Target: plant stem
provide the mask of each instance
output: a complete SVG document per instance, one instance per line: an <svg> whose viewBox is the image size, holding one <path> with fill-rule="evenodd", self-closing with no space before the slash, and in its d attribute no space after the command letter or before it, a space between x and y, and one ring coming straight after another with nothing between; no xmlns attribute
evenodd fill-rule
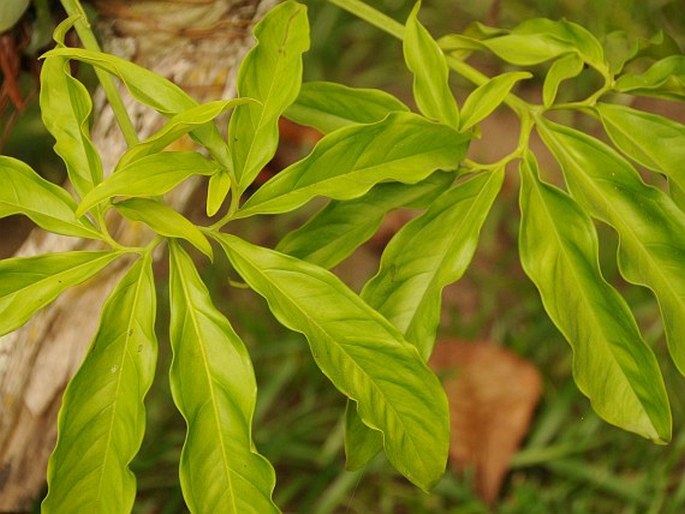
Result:
<svg viewBox="0 0 685 514"><path fill-rule="evenodd" d="M125 140L129 147L138 143L138 138L137 133L125 107L122 99L114 82L109 74L95 67L95 72L117 120ZM93 33L86 14L78 0L61 0L62 5L69 16L79 16L80 18L75 22L74 26L79 37L85 49L98 52L101 51L98 43Z"/></svg>
<svg viewBox="0 0 685 514"><path fill-rule="evenodd" d="M327 0L331 3L357 16L372 25L384 31L398 39L402 40L404 36L404 26L400 23L381 12L370 6L360 0ZM449 67L471 82L478 86L488 81L490 78L479 71L461 60L450 55L445 55ZM510 93L503 102L520 115L521 115L529 110L529 104L515 95Z"/></svg>
<svg viewBox="0 0 685 514"><path fill-rule="evenodd" d="M398 39L403 40L405 28L402 24L363 2L359 0L329 0L329 2L357 16L372 25L388 33Z"/></svg>

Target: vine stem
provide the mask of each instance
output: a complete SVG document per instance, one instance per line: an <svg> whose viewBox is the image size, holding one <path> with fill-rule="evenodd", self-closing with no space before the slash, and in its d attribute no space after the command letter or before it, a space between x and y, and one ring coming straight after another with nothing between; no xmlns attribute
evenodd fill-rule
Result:
<svg viewBox="0 0 685 514"><path fill-rule="evenodd" d="M134 126L129 116L122 99L112 78L108 73L96 68L94 68L97 77L103 89L116 118L126 143L129 147L138 143L138 137ZM86 14L78 0L61 0L62 5L69 16L77 16L78 18L74 25L76 31L85 49L98 52L102 51L92 30Z"/></svg>

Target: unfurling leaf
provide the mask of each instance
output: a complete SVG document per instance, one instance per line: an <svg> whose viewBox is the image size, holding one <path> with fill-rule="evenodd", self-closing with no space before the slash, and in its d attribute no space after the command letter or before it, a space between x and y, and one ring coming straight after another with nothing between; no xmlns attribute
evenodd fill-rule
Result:
<svg viewBox="0 0 685 514"><path fill-rule="evenodd" d="M0 218L17 214L25 215L43 229L57 233L72 236L98 239L101 235L88 223L78 220L76 214L76 203L66 190L44 179L26 164L10 157L0 156L0 173L3 179L3 185L0 189Z"/></svg>
<svg viewBox="0 0 685 514"><path fill-rule="evenodd" d="M382 432L387 458L400 472L421 488L428 490L438 481L444 471L448 447L448 426L447 403L440 383L424 363L415 348L403 338L397 329L364 302L336 277L324 269L280 253L253 245L230 234L217 237L232 264L245 281L268 301L271 311L282 324L291 329L302 333L307 337L314 359L323 372L343 394L357 403L359 415L365 424Z"/></svg>
<svg viewBox="0 0 685 514"><path fill-rule="evenodd" d="M636 170L614 150L603 142L576 130L546 121L538 127L542 138L562 167L565 179L572 196L594 217L610 225L618 232L620 239L618 258L620 272L630 282L646 286L654 292L660 307L670 353L681 374L685 372L685 309L685 215L665 193L644 183Z"/></svg>
<svg viewBox="0 0 685 514"><path fill-rule="evenodd" d="M286 1L271 10L253 29L258 44L246 55L241 64L237 80L237 88L240 96L254 98L260 103L250 103L236 107L229 125L229 144L237 183L234 187L241 192L252 182L263 167L274 156L278 143L278 119L285 110L297 98L302 80L302 54L309 49L309 26L305 6L292 1Z"/></svg>
<svg viewBox="0 0 685 514"><path fill-rule="evenodd" d="M284 113L285 117L299 124L313 127L325 134L354 123L372 123L380 121L392 111L409 111L408 107L395 97L380 90L374 89L351 88L343 85L331 82L304 82L296 100Z"/></svg>
<svg viewBox="0 0 685 514"><path fill-rule="evenodd" d="M521 227L519 243L521 260L524 270L538 288L546 311L573 348L573 374L579 389L591 400L594 410L606 421L660 443L668 442L671 437L671 412L662 376L654 353L642 338L627 303L603 277L598 264L598 241L595 229L589 216L564 192L540 181L532 154L528 154L521 166Z"/></svg>
<svg viewBox="0 0 685 514"><path fill-rule="evenodd" d="M255 450L251 429L256 400L256 383L251 361L245 346L228 321L215 307L207 290L190 258L178 244L172 241L170 245L170 303L171 307L170 340L173 351L170 380L174 401L186 421L188 428L181 455L180 476L183 494L190 511L199 513L264 514L280 512L271 499L275 483L275 475L270 463Z"/></svg>
<svg viewBox="0 0 685 514"><path fill-rule="evenodd" d="M380 122L366 125L354 125L337 130L321 139L309 155L279 173L260 188L237 213L236 217L241 218L257 214L270 214L286 212L301 206L317 196L327 196L334 199L347 200L361 196L379 182L395 181L412 184L421 181L437 169L456 170L467 151L469 137L445 125L433 123L418 115L400 112L391 114Z"/></svg>
<svg viewBox="0 0 685 514"><path fill-rule="evenodd" d="M86 281L122 254L118 252L103 252L76 251L70 252L47 254L37 256L6 259L0 261L0 318L0 337L18 328L29 320L34 313L52 302L66 289Z"/></svg>
<svg viewBox="0 0 685 514"><path fill-rule="evenodd" d="M459 113L456 101L449 87L449 69L444 54L425 27L418 21L417 17L421 4L420 0L415 5L406 23L405 35L403 41L403 49L406 65L414 74L413 89L414 97L419 110L428 118L442 122L456 129L459 125Z"/></svg>
<svg viewBox="0 0 685 514"><path fill-rule="evenodd" d="M145 223L158 234L166 237L181 238L188 241L209 258L213 259L211 244L200 230L185 217L170 207L158 201L144 198L132 198L117 202L113 205L123 216L130 220Z"/></svg>
<svg viewBox="0 0 685 514"><path fill-rule="evenodd" d="M200 175L208 176L218 172L220 168L218 164L205 158L196 152L162 152L143 157L130 163L113 174L84 197L77 210L77 214L83 214L102 201L121 195L134 197L157 196L169 191L191 176Z"/></svg>
<svg viewBox="0 0 685 514"><path fill-rule="evenodd" d="M121 280L105 304L99 329L82 365L67 387L60 412L57 444L48 465L48 494L42 505L42 512L59 514L66 512L90 512L118 514L132 510L136 492L135 478L128 467L141 445L145 427L145 412L143 400L153 380L157 353L157 345L154 329L156 301L150 254L137 262Z"/></svg>

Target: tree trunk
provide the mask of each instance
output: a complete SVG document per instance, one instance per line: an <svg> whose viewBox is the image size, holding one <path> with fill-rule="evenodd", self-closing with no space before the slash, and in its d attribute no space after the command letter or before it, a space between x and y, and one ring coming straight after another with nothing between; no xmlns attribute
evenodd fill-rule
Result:
<svg viewBox="0 0 685 514"><path fill-rule="evenodd" d="M46 464L56 438L56 418L65 386L80 364L97 326L102 303L122 274L123 264L116 269L111 265L104 274L85 284L71 289L19 330L0 339L0 512L30 510L44 484ZM100 34L107 50L128 58L171 79L200 101L233 97L238 62L252 43L250 33L254 22L278 0L99 0L95 4L101 15ZM124 140L115 124L112 113L98 94L92 136L108 171L125 149ZM35 229L15 255L21 256L94 248L97 243L49 234ZM142 140L160 128L163 119L123 95ZM150 235L138 228L118 222L111 229L114 236L122 242L131 245L143 244ZM171 201L176 209L186 210L194 186L179 187Z"/></svg>

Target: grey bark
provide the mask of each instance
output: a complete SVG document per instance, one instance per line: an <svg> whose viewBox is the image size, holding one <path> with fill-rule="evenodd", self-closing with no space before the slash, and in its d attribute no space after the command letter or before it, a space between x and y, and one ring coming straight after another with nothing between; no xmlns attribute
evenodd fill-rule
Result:
<svg viewBox="0 0 685 514"><path fill-rule="evenodd" d="M65 386L80 364L97 326L101 305L122 274L124 265L109 267L101 276L68 291L19 330L0 338L0 512L20 512L30 509L44 486L47 460L56 439L56 418ZM96 3L103 22L98 26L107 50L128 58L171 79L200 101L234 96L237 64L252 44L251 27L277 0L103 0ZM100 100L91 135L100 152L106 170L111 169L126 146L109 109ZM58 236L34 230L15 255L20 256L94 248L93 242ZM124 96L142 140L160 127L163 120ZM151 236L139 228L113 220L112 232L123 244L142 244ZM196 185L189 184L176 190L171 200L175 208L185 211Z"/></svg>

